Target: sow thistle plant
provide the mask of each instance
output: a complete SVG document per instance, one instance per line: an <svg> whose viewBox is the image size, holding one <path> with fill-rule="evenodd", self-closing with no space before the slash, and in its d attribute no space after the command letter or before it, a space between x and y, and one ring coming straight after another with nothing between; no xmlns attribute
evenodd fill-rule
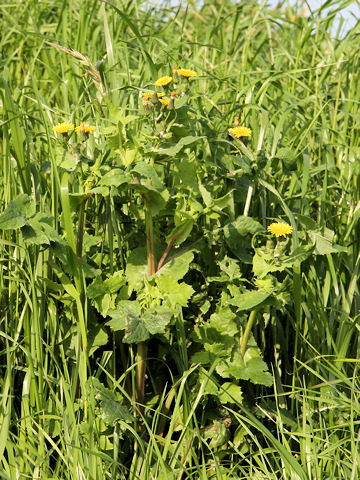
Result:
<svg viewBox="0 0 360 480"><path fill-rule="evenodd" d="M175 408L177 384L191 370L185 389L191 403L197 401L199 389L203 392L206 408L198 418L204 428L219 427L223 434L215 447L220 449L229 439L231 422L224 407L242 402L245 381L271 387L273 380L253 332L256 320L286 299L283 285L276 277L300 258L284 249L281 264L274 257L274 246L252 244L254 238L265 238L264 219L252 218L244 208L245 197L239 202L238 180L254 181L262 176L260 167L244 153L241 139L251 139L251 129L236 119L233 126L216 127L209 120L205 128L198 105L192 98L198 95L195 71L173 67L172 74L159 77L154 83L165 91L143 92L138 112L132 113L113 105L109 97L103 96L106 127L97 128L91 124L63 122L53 127L56 133L69 140L58 144L59 162L52 167L58 177L64 238L35 212L33 201L26 196L11 204L0 218L0 229L21 228L25 242L46 245L52 250L54 275L66 288L62 326L74 347L67 350L69 362L74 362L74 391L80 392L84 419L90 414L87 405L92 395L97 399L104 423L111 424L119 419L134 424L151 418L151 410L159 401L158 392L163 392L166 397L158 427L158 435L167 437L164 449L165 458L174 437L174 425L166 422L166 413ZM100 386L89 367L89 359L108 344L111 331L122 353L123 368L115 373L123 379L137 371L131 380L125 379L123 396L114 398L104 385ZM94 226L101 216L111 218L103 238L95 237ZM291 234L292 227L272 223L268 231L276 236ZM150 357L162 362L159 375L153 375ZM24 222L16 226L9 220L16 211ZM117 416L109 418L109 404L117 407ZM179 417L177 431L186 434L186 428ZM97 138L91 135L96 130Z"/></svg>

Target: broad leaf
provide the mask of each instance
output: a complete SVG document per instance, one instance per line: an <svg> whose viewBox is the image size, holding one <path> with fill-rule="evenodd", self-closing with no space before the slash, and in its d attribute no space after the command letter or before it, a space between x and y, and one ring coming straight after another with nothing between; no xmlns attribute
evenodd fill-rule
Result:
<svg viewBox="0 0 360 480"><path fill-rule="evenodd" d="M243 397L241 387L233 383L227 382L226 382L220 386L218 396L219 399L222 404L233 403L241 404L243 399Z"/></svg>
<svg viewBox="0 0 360 480"><path fill-rule="evenodd" d="M15 229L19 228L23 226L27 223L27 219L32 216L35 212L35 204L33 200L26 194L21 194L14 200L10 201L4 212L0 216L0 229L4 230L11 229Z"/></svg>
<svg viewBox="0 0 360 480"><path fill-rule="evenodd" d="M269 297L271 293L264 291L247 291L244 293L239 293L237 296L227 301L232 305L236 306L239 310L250 310L259 305Z"/></svg>
<svg viewBox="0 0 360 480"><path fill-rule="evenodd" d="M128 281L129 286L131 290L138 290L141 286L143 282L144 278L147 274L148 269L147 264L147 259L146 248L140 247L133 250L130 254L127 260L126 271L126 277Z"/></svg>
<svg viewBox="0 0 360 480"><path fill-rule="evenodd" d="M109 311L109 315L113 318L107 324L113 331L121 330L125 330L123 341L126 343L139 343L148 340L151 335L159 334L164 332L172 317L172 311L162 306L157 306L142 312L140 304L136 301L126 301L124 300L119 302L115 310Z"/></svg>
<svg viewBox="0 0 360 480"><path fill-rule="evenodd" d="M99 185L104 186L119 186L125 183L127 183L131 181L131 177L122 170L118 168L113 168L113 169L106 173L101 179L99 183Z"/></svg>
<svg viewBox="0 0 360 480"><path fill-rule="evenodd" d="M182 138L181 138L178 143L172 146L165 148L153 148L152 151L161 154L161 155L174 156L180 152L183 147L191 144L198 141L204 137L187 136Z"/></svg>

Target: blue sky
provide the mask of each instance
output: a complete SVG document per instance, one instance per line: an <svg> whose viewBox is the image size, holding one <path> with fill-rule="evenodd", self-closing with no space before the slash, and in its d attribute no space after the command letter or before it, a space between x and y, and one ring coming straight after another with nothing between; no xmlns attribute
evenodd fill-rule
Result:
<svg viewBox="0 0 360 480"><path fill-rule="evenodd" d="M341 13L337 14L340 20L340 16L342 16L346 22L346 27L350 28L355 25L357 21L360 17L360 0L352 1L338 0L337 2L333 1L333 6L329 7L331 11L343 4L349 4L341 10ZM287 3L291 5L303 3L305 8L307 6L314 12L322 6L329 2L318 0L309 0L302 2L297 2L294 0L288 0ZM267 0L267 4L270 6L275 6L279 2L276 0Z"/></svg>

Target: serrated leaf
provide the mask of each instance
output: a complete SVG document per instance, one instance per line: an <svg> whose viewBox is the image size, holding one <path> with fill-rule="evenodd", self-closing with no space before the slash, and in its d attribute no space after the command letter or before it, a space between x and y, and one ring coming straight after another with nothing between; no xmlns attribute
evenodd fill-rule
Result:
<svg viewBox="0 0 360 480"><path fill-rule="evenodd" d="M157 306L142 312L140 304L136 301L128 301L124 300L119 302L116 309L108 312L108 313L113 319L106 323L113 331L121 330L125 330L123 341L126 343L139 343L148 340L152 334L153 335L165 332L166 327L170 322L173 312L165 307L161 306Z"/></svg>
<svg viewBox="0 0 360 480"><path fill-rule="evenodd" d="M227 301L232 305L236 306L240 310L251 310L255 307L259 305L268 298L271 294L265 291L247 291L243 293L239 293L237 296Z"/></svg>
<svg viewBox="0 0 360 480"><path fill-rule="evenodd" d="M38 222L32 221L30 225L30 223L21 227L21 232L24 239L26 243L31 244L37 245L46 244L48 245L50 243L48 238L43 231L40 224Z"/></svg>
<svg viewBox="0 0 360 480"><path fill-rule="evenodd" d="M88 387L93 388L95 393L95 397L98 402L99 400L101 413L102 418L107 425L113 425L117 420L121 420L127 423L133 423L134 418L131 414L128 409L123 403L122 399L117 399L114 393L105 387L97 378L91 377L88 381Z"/></svg>
<svg viewBox="0 0 360 480"><path fill-rule="evenodd" d="M253 260L253 269L254 275L260 279L264 277L269 273L278 271L280 272L285 270L287 265L279 263L279 261L274 259L275 258L269 259L258 253L255 253Z"/></svg>
<svg viewBox="0 0 360 480"><path fill-rule="evenodd" d="M250 250L250 244L249 240L245 240L246 235L252 235L265 229L260 223L250 217L244 216L238 216L236 220L224 226L224 235L226 243L234 254L244 263L251 263L252 259L251 255L249 254Z"/></svg>
<svg viewBox="0 0 360 480"><path fill-rule="evenodd" d="M123 406L120 402L113 398L109 396L102 396L101 399L101 404L102 418L105 423L109 425L113 425L117 420L121 420L127 423L132 423L134 420L127 407Z"/></svg>
<svg viewBox="0 0 360 480"><path fill-rule="evenodd" d="M166 308L162 307L155 307L149 311L147 311L143 314L141 318L144 323L146 328L151 335L159 334L161 333L165 333L166 328L170 321L172 317L173 313L172 311Z"/></svg>
<svg viewBox="0 0 360 480"><path fill-rule="evenodd" d="M235 352L231 360L224 360L219 363L216 368L216 372L223 378L233 378L237 380L249 380L253 383L269 386L273 384L273 376L268 372L268 368L265 362L260 357L260 352L257 346L252 347L250 346L247 350L247 355L249 350L252 350L253 357L247 359L245 354L245 360L241 355L239 351Z"/></svg>
<svg viewBox="0 0 360 480"><path fill-rule="evenodd" d="M188 306L188 302L195 290L189 285L184 282L178 283L175 279L167 275L156 278L156 283L161 293L162 298L169 301L171 306L174 307L178 305L185 307Z"/></svg>
<svg viewBox="0 0 360 480"><path fill-rule="evenodd" d="M206 351L217 357L227 357L231 352L238 333L238 328L235 319L235 315L228 306L221 309L217 312L211 315L210 319L202 325L196 326L194 330L194 334L192 336L195 341L203 344Z"/></svg>
<svg viewBox="0 0 360 480"><path fill-rule="evenodd" d="M243 400L243 397L241 387L233 383L229 382L226 382L220 386L218 396L219 399L222 404L233 403L241 404Z"/></svg>
<svg viewBox="0 0 360 480"><path fill-rule="evenodd" d="M232 281L235 279L240 279L242 276L240 270L240 268L237 261L231 258L226 256L223 260L219 261L218 264L219 268L228 276L230 281Z"/></svg>
<svg viewBox="0 0 360 480"><path fill-rule="evenodd" d="M191 160L187 157L182 159L173 166L175 170L178 174L179 181L183 184L191 188L192 191L196 193L199 192L199 187L197 177L197 166L195 160L191 159Z"/></svg>
<svg viewBox="0 0 360 480"><path fill-rule="evenodd" d="M305 226L307 230L316 230L317 228L317 224L313 219L309 217L298 213L297 216L298 221L303 225Z"/></svg>
<svg viewBox="0 0 360 480"><path fill-rule="evenodd" d="M15 200L10 201L8 205L4 211L0 216L0 229L4 230L11 229L15 229L19 228L23 226L27 223L27 219L32 216L35 212L35 204L33 200L26 194L21 194Z"/></svg>

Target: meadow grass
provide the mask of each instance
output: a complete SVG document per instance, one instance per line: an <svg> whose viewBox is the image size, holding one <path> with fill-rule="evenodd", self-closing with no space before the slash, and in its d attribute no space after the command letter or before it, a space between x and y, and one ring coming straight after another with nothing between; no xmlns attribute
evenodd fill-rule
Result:
<svg viewBox="0 0 360 480"><path fill-rule="evenodd" d="M0 272L0 479L90 479L358 479L360 470L359 321L360 216L359 151L359 71L358 24L346 32L335 19L351 1L329 1L326 16L282 3L270 10L265 3L218 1L154 5L142 1L69 0L65 2L16 1L0 3L1 53ZM179 82L174 111L142 102L142 92L155 91L154 80L172 74L174 65L198 72L196 78ZM81 136L57 134L52 128L60 122L97 126L94 133ZM269 223L283 221L294 228L290 237L275 239L265 230ZM253 133L241 142L227 135L236 118Z"/></svg>

